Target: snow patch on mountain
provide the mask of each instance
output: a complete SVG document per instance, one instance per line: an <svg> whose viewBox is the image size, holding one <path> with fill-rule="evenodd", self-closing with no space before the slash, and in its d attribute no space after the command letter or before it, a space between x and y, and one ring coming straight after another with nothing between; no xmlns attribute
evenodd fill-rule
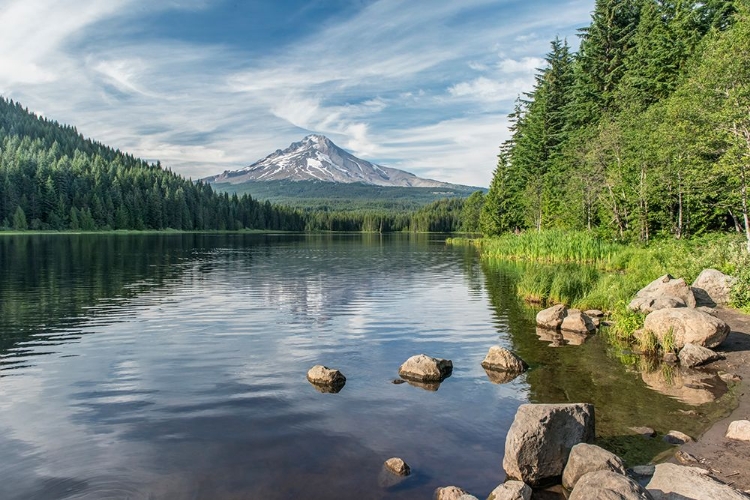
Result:
<svg viewBox="0 0 750 500"><path fill-rule="evenodd" d="M226 171L221 174L203 179L211 183L222 183L239 184L247 182L260 181L288 180L295 181L313 180L337 183L360 183L383 186L422 187L453 187L454 185L429 179L424 179L403 170L380 166L359 158L340 148L323 135L309 135L301 141L293 143L286 149L279 150L245 168L232 171Z"/></svg>

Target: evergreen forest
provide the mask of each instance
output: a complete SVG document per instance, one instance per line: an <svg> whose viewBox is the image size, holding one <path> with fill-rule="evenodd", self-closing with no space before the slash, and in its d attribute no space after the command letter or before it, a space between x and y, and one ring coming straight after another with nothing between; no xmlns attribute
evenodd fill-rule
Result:
<svg viewBox="0 0 750 500"><path fill-rule="evenodd" d="M519 98L512 114L512 137L501 146L497 168L481 211L480 222L482 232L490 236L512 231L558 229L590 231L600 236L626 242L646 242L655 237L687 238L713 231L736 231L745 234L750 248L747 193L750 171L750 3L746 0L597 0L590 25L579 31L580 47L574 53L566 40L553 39L544 67L537 71L534 87Z"/></svg>

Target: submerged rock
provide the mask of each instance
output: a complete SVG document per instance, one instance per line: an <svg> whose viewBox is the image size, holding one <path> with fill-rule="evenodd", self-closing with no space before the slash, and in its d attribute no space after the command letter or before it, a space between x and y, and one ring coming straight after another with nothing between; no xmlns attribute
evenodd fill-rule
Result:
<svg viewBox="0 0 750 500"><path fill-rule="evenodd" d="M570 495L569 500L654 500L648 491L632 479L622 474L610 471L595 471L584 475L578 482Z"/></svg>
<svg viewBox="0 0 750 500"><path fill-rule="evenodd" d="M626 472L626 468L621 458L610 452L598 446L585 443L581 443L576 445L572 448L562 476L562 485L568 489L573 489L581 477L591 472L600 471L609 471L624 475Z"/></svg>
<svg viewBox="0 0 750 500"><path fill-rule="evenodd" d="M399 374L402 378L413 381L422 382L440 382L449 376L452 372L453 365L450 360L435 358L422 354L411 357L402 364L399 370Z"/></svg>
<svg viewBox="0 0 750 500"><path fill-rule="evenodd" d="M644 329L653 332L661 345L664 345L665 339L671 334L675 349L682 349L686 344L690 343L709 348L715 348L725 340L731 329L723 320L698 310L683 308L671 308L654 311L647 316L644 323Z"/></svg>
<svg viewBox="0 0 750 500"><path fill-rule="evenodd" d="M529 366L519 357L509 350L499 346L492 346L481 364L485 370L490 370L506 372L523 373Z"/></svg>
<svg viewBox="0 0 750 500"><path fill-rule="evenodd" d="M748 500L747 496L732 487L719 482L709 476L705 470L699 468L683 466L669 463L664 463L656 466L654 475L646 487L649 492L655 500Z"/></svg>
<svg viewBox="0 0 750 500"><path fill-rule="evenodd" d="M693 291L698 305L709 306L714 307L718 305L725 305L730 302L732 286L736 283L736 278L727 275L715 269L704 269L692 284Z"/></svg>
<svg viewBox="0 0 750 500"><path fill-rule="evenodd" d="M559 481L562 475L572 446L584 442L591 442L595 437L594 406L589 404L524 404L519 407L506 438L503 466L509 478L522 481L533 487L539 487Z"/></svg>
<svg viewBox="0 0 750 500"><path fill-rule="evenodd" d="M511 480L500 485L493 490L487 498L487 500L531 500L533 490L526 484L520 481Z"/></svg>
<svg viewBox="0 0 750 500"><path fill-rule="evenodd" d="M663 437L663 441L670 444L677 445L681 445L690 442L694 441L691 437L679 431L671 430Z"/></svg>
<svg viewBox="0 0 750 500"><path fill-rule="evenodd" d="M567 314L567 310L565 306L561 304L556 305L541 311L537 314L536 319L537 326L548 329L554 330L559 329L562 324L564 319Z"/></svg>
<svg viewBox="0 0 750 500"><path fill-rule="evenodd" d="M411 471L409 465L405 463L402 459L397 457L393 457L385 461L384 465L386 469L395 474L399 476L406 476L410 475Z"/></svg>
<svg viewBox="0 0 750 500"><path fill-rule="evenodd" d="M340 392L347 380L339 370L331 369L322 365L316 365L308 371L307 376L308 381L314 385L320 392L331 392L335 393Z"/></svg>
<svg viewBox="0 0 750 500"><path fill-rule="evenodd" d="M709 349L688 342L679 352L679 360L682 365L688 367L694 367L706 364L722 359L721 355Z"/></svg>
<svg viewBox="0 0 750 500"><path fill-rule="evenodd" d="M734 421L730 423L726 436L728 439L746 441L750 441L750 421L746 420L740 420L738 421Z"/></svg>
<svg viewBox="0 0 750 500"><path fill-rule="evenodd" d="M652 428L643 426L639 427L631 427L628 429L635 434L640 435L646 438L652 438L657 435L656 431Z"/></svg>

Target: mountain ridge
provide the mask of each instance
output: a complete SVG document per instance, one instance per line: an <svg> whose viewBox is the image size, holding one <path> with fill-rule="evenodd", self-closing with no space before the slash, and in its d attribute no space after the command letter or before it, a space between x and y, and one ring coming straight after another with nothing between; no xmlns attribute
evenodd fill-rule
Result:
<svg viewBox="0 0 750 500"><path fill-rule="evenodd" d="M227 170L220 174L201 179L212 184L240 184L248 182L281 181L317 181L343 184L360 183L376 186L401 187L454 188L459 185L419 177L407 171L381 166L359 158L334 144L329 138L319 134L310 134L298 142L294 142L284 150L279 149L262 159L244 168L232 171Z"/></svg>

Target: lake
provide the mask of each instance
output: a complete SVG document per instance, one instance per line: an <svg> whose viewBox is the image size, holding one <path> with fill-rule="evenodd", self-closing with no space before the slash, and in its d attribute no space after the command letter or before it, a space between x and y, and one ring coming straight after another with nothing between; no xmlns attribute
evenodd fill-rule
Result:
<svg viewBox="0 0 750 500"><path fill-rule="evenodd" d="M482 498L503 480L502 460L505 436L518 406L526 402L594 402L600 443L633 462L655 456L667 446L629 433L628 426L648 425L661 432L676 429L695 434L726 408L729 395L716 375L654 366L623 350L611 347L597 334L578 346L575 339L550 336L535 330L534 311L516 299L513 286L517 268L482 263L471 249L449 247L436 235L277 235L230 234L70 235L0 236L0 499L192 498L197 499L326 499L431 498L435 487L456 484ZM418 353L452 359L455 371L434 391L394 382L401 362ZM479 365L490 346L497 344L514 350L531 365L530 371L507 383L496 384ZM338 368L348 380L339 394L320 393L305 379L306 371L316 363ZM384 460L399 455L412 467L413 475L398 483L381 470Z"/></svg>

